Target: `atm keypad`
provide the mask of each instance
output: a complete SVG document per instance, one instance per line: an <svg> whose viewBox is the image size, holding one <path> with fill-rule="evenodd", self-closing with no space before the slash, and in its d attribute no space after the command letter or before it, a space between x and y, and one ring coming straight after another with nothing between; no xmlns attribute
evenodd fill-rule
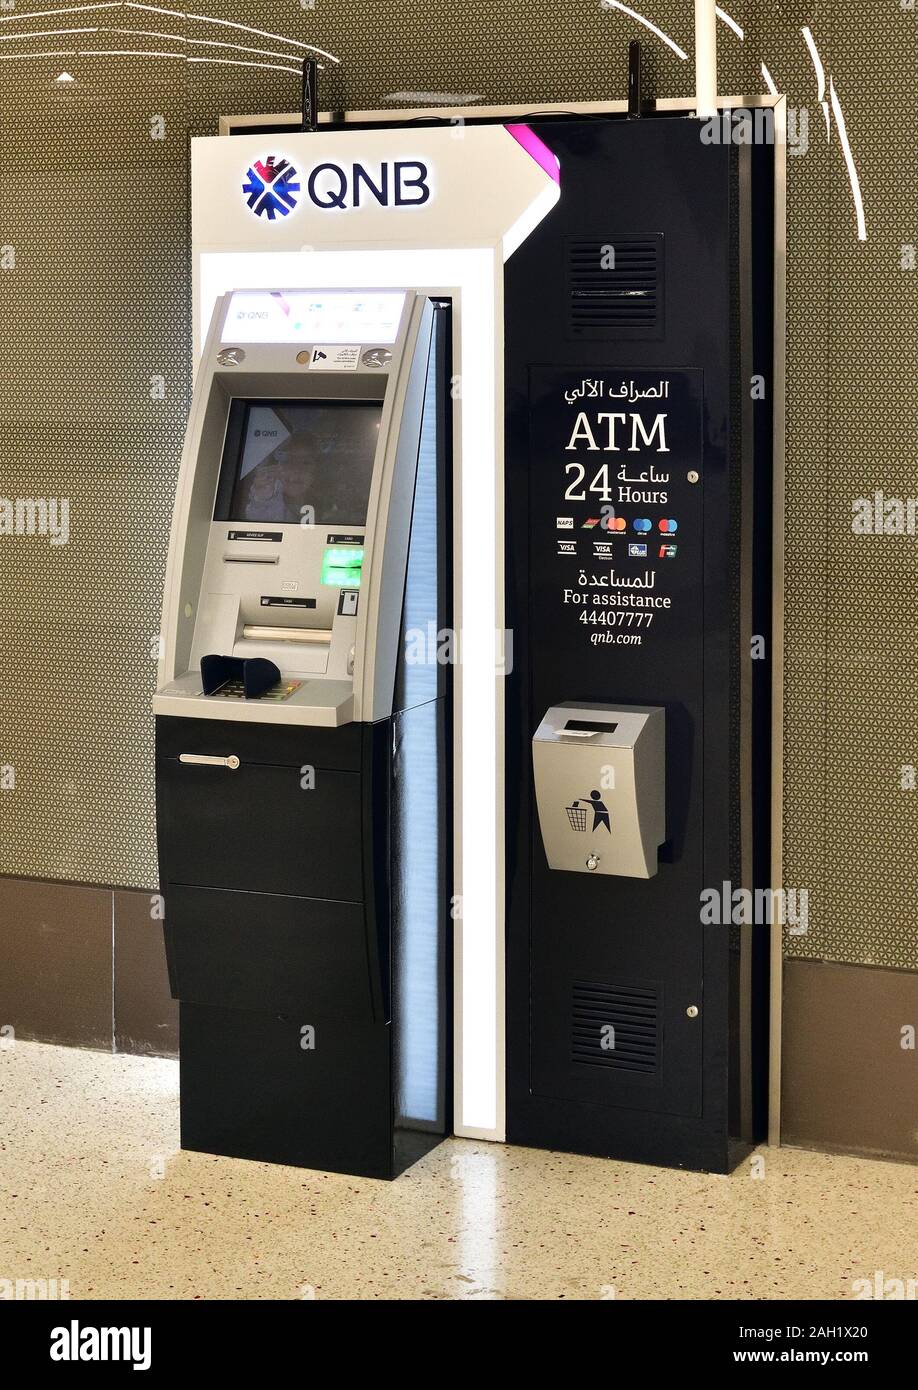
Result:
<svg viewBox="0 0 918 1390"><path fill-rule="evenodd" d="M297 690L301 687L302 682L298 681L292 681L288 682L282 682L278 685L271 688L262 694L259 698L263 700L276 701L281 701L285 700Z"/></svg>
<svg viewBox="0 0 918 1390"><path fill-rule="evenodd" d="M302 685L302 681L282 681L255 698L266 701L284 701ZM234 680L226 683L209 698L245 699L243 682Z"/></svg>

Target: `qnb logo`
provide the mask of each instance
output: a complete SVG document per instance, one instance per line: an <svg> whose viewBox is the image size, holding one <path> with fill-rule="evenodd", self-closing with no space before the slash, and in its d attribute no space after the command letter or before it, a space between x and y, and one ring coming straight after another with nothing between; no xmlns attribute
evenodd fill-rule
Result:
<svg viewBox="0 0 918 1390"><path fill-rule="evenodd" d="M286 159L277 160L277 156L269 155L264 161L258 160L248 168L243 190L248 207L258 216L266 216L273 221L278 214L285 217L296 207L300 190L296 168Z"/></svg>
<svg viewBox="0 0 918 1390"><path fill-rule="evenodd" d="M311 170L307 180L307 196L316 207L326 210L348 210L374 204L384 207L418 207L427 203L431 196L430 172L426 164L417 160L381 161L378 166L370 167L358 162L346 167L330 162L320 163Z"/></svg>
<svg viewBox="0 0 918 1390"><path fill-rule="evenodd" d="M343 165L327 160L312 167L304 179L305 195L314 207L322 211L341 212L376 206L386 208L407 209L420 207L429 202L433 194L431 172L427 164L419 160L384 160L377 164L354 163ZM286 216L297 204L301 188L296 171L287 160L277 161L274 155L249 167L243 189L248 206L257 215L267 215L272 221L277 213Z"/></svg>

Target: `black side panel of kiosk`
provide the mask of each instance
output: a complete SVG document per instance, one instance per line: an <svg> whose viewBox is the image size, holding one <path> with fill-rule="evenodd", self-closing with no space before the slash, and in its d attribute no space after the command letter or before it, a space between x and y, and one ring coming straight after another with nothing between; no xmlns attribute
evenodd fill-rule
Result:
<svg viewBox="0 0 918 1390"><path fill-rule="evenodd" d="M762 415L771 414L770 253L767 234L750 244L751 187L771 179L770 152L702 143L695 120L654 118L628 123L611 120L536 127L561 162L561 202L508 262L506 273L508 427L506 473L508 604L515 660L507 691L508 883L508 1137L512 1142L727 1172L757 1135L756 1092L764 1010L751 1011L766 987L762 951L753 959L750 929L701 922L702 889L765 886L768 862L767 755L752 763L752 732L767 739L767 664L750 662L750 635L768 632L769 477L764 472L771 432L754 429L750 382L754 370L766 378ZM656 874L648 879L549 869L534 798L531 737L550 707L567 701L664 707L666 731L666 834ZM606 1051L599 1038L607 1024L641 1046Z"/></svg>

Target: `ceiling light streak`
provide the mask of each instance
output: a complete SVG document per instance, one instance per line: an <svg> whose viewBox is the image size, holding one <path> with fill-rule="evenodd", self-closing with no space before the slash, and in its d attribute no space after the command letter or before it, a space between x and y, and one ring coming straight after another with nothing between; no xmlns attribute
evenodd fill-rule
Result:
<svg viewBox="0 0 918 1390"><path fill-rule="evenodd" d="M744 41L744 31L740 25L728 14L719 7L715 5L715 14L720 20L735 32L741 41Z"/></svg>
<svg viewBox="0 0 918 1390"><path fill-rule="evenodd" d="M65 56L72 57L77 55L77 50L71 49L69 50L63 50L35 53L18 53L14 54L0 53L0 61L4 61L18 59L36 59L52 57Z"/></svg>
<svg viewBox="0 0 918 1390"><path fill-rule="evenodd" d="M47 10L0 16L0 23L19 22L36 18L56 18L64 14L81 13L116 8L137 9L183 19L229 27L251 34L276 40L301 50L318 54L336 64L341 64L341 59L317 46L242 24L209 16L190 13L142 3L137 0L94 0L94 3Z"/></svg>
<svg viewBox="0 0 918 1390"><path fill-rule="evenodd" d="M832 108L844 155L856 211L859 241L867 241L867 232L862 195L858 176L846 130L844 115L834 84L834 80L830 78L829 86Z"/></svg>
<svg viewBox="0 0 918 1390"><path fill-rule="evenodd" d="M99 50L69 49L30 53L0 53L0 61L23 59L40 59L54 57L134 56L144 58L163 58L192 63L207 63L223 65L242 66L289 73L299 78L303 76L300 67L290 67L277 64L254 62L238 59L226 59L200 56L192 58L185 54L153 50Z"/></svg>
<svg viewBox="0 0 918 1390"><path fill-rule="evenodd" d="M206 63L254 67L291 73L298 77L302 77L302 72L300 68L283 67L276 64L269 64L230 59L222 59L206 57L189 57L186 61L190 63Z"/></svg>
<svg viewBox="0 0 918 1390"><path fill-rule="evenodd" d="M688 55L674 40L650 21L628 7L619 0L601 0L601 7L617 9L644 26L652 32L672 49L680 59L687 61Z"/></svg>
<svg viewBox="0 0 918 1390"><path fill-rule="evenodd" d="M14 42L26 38L56 36L60 36L68 34L86 34L99 32L99 26L85 26L87 27L72 28L42 31L33 31L20 34L0 35L0 42Z"/></svg>
<svg viewBox="0 0 918 1390"><path fill-rule="evenodd" d="M185 19L189 17L186 11L176 11L162 7L149 5L140 3L130 3L130 0L126 0L126 8L132 8L143 9L151 12L160 13L169 17L177 17Z"/></svg>
<svg viewBox="0 0 918 1390"><path fill-rule="evenodd" d="M826 91L826 83L824 67L816 46L812 32L809 26L804 26L801 31L810 54L816 74L818 86L818 99L821 103L825 99Z"/></svg>
<svg viewBox="0 0 918 1390"><path fill-rule="evenodd" d="M297 48L320 54L337 64L342 60L318 47L268 31L264 31L253 27L213 17L185 12L177 12L141 3L137 0L126 0L126 7L175 16L181 14L185 19L214 24L241 30L247 33L280 41Z"/></svg>
<svg viewBox="0 0 918 1390"><path fill-rule="evenodd" d="M187 61L186 55L152 50L78 50L79 56L124 56L157 57Z"/></svg>
<svg viewBox="0 0 918 1390"><path fill-rule="evenodd" d="M770 94L776 97L779 96L778 89L768 68L764 62L761 65L761 71L762 75Z"/></svg>
<svg viewBox="0 0 918 1390"><path fill-rule="evenodd" d="M16 14L0 17L0 23L20 21L36 18L56 17L63 14L78 13L102 9L121 8L125 0L97 0L97 3L23 14Z"/></svg>
<svg viewBox="0 0 918 1390"><path fill-rule="evenodd" d="M143 29L113 27L106 28L106 32L130 35L144 35L156 37L164 37L195 46L214 46L293 61L296 55L257 48L246 45L214 40L191 39L181 35L163 31L151 31Z"/></svg>
<svg viewBox="0 0 918 1390"><path fill-rule="evenodd" d="M831 132L831 126L828 101L826 99L826 82L824 66L815 43L814 37L809 26L804 26L801 31L810 54L817 80L817 98L822 108L826 129L827 143L830 138Z"/></svg>

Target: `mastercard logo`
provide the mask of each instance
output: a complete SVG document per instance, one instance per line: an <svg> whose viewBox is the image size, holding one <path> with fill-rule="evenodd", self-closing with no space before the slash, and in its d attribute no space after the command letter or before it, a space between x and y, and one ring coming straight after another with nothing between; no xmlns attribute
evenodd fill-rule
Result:
<svg viewBox="0 0 918 1390"><path fill-rule="evenodd" d="M621 517L612 517L606 524L606 529L615 532L621 532L625 530L627 525L626 520Z"/></svg>
<svg viewBox="0 0 918 1390"><path fill-rule="evenodd" d="M671 534L676 532L678 528L678 524L676 520L672 519L661 519L658 523L659 530L663 533Z"/></svg>

